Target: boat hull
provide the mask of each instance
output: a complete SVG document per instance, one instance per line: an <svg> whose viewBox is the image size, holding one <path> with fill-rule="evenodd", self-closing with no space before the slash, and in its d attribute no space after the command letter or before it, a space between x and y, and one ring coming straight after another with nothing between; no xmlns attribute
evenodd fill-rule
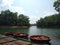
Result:
<svg viewBox="0 0 60 45"><path fill-rule="evenodd" d="M28 38L28 34L26 33L15 33L14 36L16 38L23 38L27 39Z"/></svg>
<svg viewBox="0 0 60 45"><path fill-rule="evenodd" d="M46 36L42 35L33 35L35 36L30 36L30 38L31 42L38 43L48 44L50 40L50 38ZM40 37L42 39L39 39ZM39 38L37 38L38 36ZM47 38L48 38L48 39L47 40Z"/></svg>
<svg viewBox="0 0 60 45"><path fill-rule="evenodd" d="M13 32L5 32L5 35L10 36L10 35L13 36Z"/></svg>
<svg viewBox="0 0 60 45"><path fill-rule="evenodd" d="M35 40L31 39L30 38L31 42L37 43L48 44L50 40Z"/></svg>

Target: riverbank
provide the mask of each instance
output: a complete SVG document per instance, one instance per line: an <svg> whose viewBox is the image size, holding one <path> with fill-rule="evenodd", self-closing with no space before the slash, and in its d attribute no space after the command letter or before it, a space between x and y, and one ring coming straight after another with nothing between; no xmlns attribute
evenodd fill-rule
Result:
<svg viewBox="0 0 60 45"><path fill-rule="evenodd" d="M31 45L31 44L31 42L24 41L22 40L18 40L14 38L3 35L0 34L0 45ZM38 45L36 44L32 44L33 45Z"/></svg>
<svg viewBox="0 0 60 45"><path fill-rule="evenodd" d="M0 34L0 45L41 45L41 44L35 44L35 43L32 43L28 41L19 40L12 37L8 37L8 36L2 35ZM49 44L44 44L44 45L49 45ZM43 45L43 44L42 44Z"/></svg>
<svg viewBox="0 0 60 45"><path fill-rule="evenodd" d="M29 26L0 26L0 28L29 28Z"/></svg>
<svg viewBox="0 0 60 45"><path fill-rule="evenodd" d="M31 26L28 28L0 28L0 34L3 34L3 36L5 32L21 32L28 33L30 35L28 36L35 35L45 35L50 37L51 39L50 43L53 45L60 45L60 29L58 28L37 28L37 26ZM45 45L43 44L42 44L40 45Z"/></svg>

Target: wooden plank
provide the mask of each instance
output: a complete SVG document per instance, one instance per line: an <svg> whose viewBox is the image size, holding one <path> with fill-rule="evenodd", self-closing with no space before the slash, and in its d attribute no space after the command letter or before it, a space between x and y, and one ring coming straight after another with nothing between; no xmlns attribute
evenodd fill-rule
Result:
<svg viewBox="0 0 60 45"><path fill-rule="evenodd" d="M7 41L7 42L16 40L18 40L10 37L7 38L5 38L3 39Z"/></svg>
<svg viewBox="0 0 60 45"><path fill-rule="evenodd" d="M0 39L7 37L8 36L2 35L0 33Z"/></svg>
<svg viewBox="0 0 60 45"><path fill-rule="evenodd" d="M10 43L5 43L2 45L19 45L13 42L8 42Z"/></svg>
<svg viewBox="0 0 60 45"><path fill-rule="evenodd" d="M18 41L12 41L15 43L20 45L20 44L24 45L28 45L32 43L20 40L16 40Z"/></svg>

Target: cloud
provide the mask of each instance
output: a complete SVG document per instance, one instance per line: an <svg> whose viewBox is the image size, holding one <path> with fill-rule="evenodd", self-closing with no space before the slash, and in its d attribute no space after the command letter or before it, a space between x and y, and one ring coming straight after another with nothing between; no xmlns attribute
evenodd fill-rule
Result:
<svg viewBox="0 0 60 45"><path fill-rule="evenodd" d="M14 0L1 0L1 4L2 8L4 6L11 6L12 5Z"/></svg>
<svg viewBox="0 0 60 45"><path fill-rule="evenodd" d="M32 24L37 23L35 22L41 18L38 16L32 16L34 15L28 17L30 17L30 23Z"/></svg>
<svg viewBox="0 0 60 45"><path fill-rule="evenodd" d="M12 6L10 7L9 7L12 12L18 12L18 14L24 14L24 12L23 7L16 6Z"/></svg>
<svg viewBox="0 0 60 45"><path fill-rule="evenodd" d="M0 12L1 10L6 10L6 9L9 9L10 11L12 11L12 12L18 12L18 14L25 14L26 15L26 14L29 14L27 15L28 16L30 17L30 22L32 24L36 23L37 20L39 20L41 17L44 18L45 16L49 16L56 13L54 11L48 11L48 10L46 10L42 12L42 11L39 10L35 10L35 9L33 10L33 8L32 9L30 8L27 10L24 11L24 8L23 7L25 6L27 8L28 6L27 7L25 5L29 3L30 1L28 2L28 0L25 1L25 0L20 0L21 4L24 4L24 6L22 7L21 6L15 6L15 5L13 5L15 2L14 1L16 1L16 0L0 0ZM30 10L30 11L27 11ZM24 3L24 2L26 2ZM25 4L25 3L27 3ZM26 11L26 13L25 12ZM27 2L26 1L27 1ZM27 2L28 2L28 3Z"/></svg>
<svg viewBox="0 0 60 45"><path fill-rule="evenodd" d="M41 18L43 18L47 16L50 16L54 14L57 14L57 11L56 13L54 12L49 11L45 11L41 13L39 14L41 15L32 15L28 16L30 17L30 23L33 24L37 22L35 21L37 21ZM37 11L37 13L38 13L38 12Z"/></svg>
<svg viewBox="0 0 60 45"><path fill-rule="evenodd" d="M0 6L0 10L7 10L8 9L13 12L18 12L18 14L24 14L24 12L23 7L17 6L13 6L14 2L14 0L1 0L0 2L1 2Z"/></svg>
<svg viewBox="0 0 60 45"><path fill-rule="evenodd" d="M41 13L40 16L40 17L45 18L43 17L54 15L52 14L57 14L57 12L47 11L45 11Z"/></svg>

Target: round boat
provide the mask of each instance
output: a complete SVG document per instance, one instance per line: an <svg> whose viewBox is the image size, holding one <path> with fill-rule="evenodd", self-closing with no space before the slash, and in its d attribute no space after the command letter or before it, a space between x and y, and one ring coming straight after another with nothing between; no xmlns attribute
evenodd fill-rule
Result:
<svg viewBox="0 0 60 45"><path fill-rule="evenodd" d="M23 33L17 32L13 34L15 38L16 37L17 39L17 37L22 38L28 38L28 34L27 33Z"/></svg>
<svg viewBox="0 0 60 45"><path fill-rule="evenodd" d="M49 43L50 39L48 36L42 35L32 35L34 36L30 36L30 40L33 42L38 43Z"/></svg>
<svg viewBox="0 0 60 45"><path fill-rule="evenodd" d="M5 35L13 35L13 32L5 32Z"/></svg>

